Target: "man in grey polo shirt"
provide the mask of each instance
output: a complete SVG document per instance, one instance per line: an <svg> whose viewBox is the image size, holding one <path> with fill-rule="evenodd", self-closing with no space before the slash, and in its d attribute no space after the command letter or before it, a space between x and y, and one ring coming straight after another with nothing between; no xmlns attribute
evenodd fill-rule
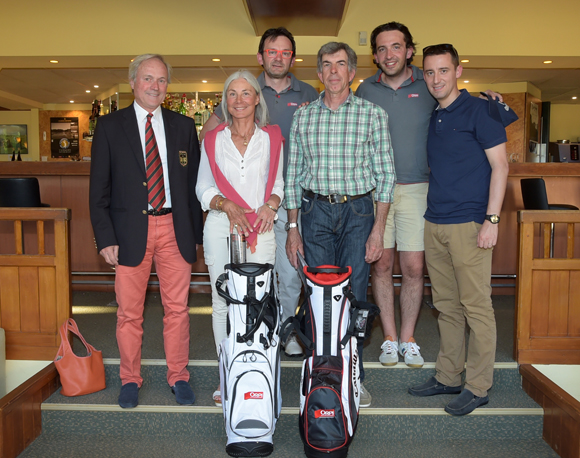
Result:
<svg viewBox="0 0 580 458"><path fill-rule="evenodd" d="M366 79L356 91L356 95L382 107L387 113L392 142L397 180L394 195L385 230L383 256L372 266L372 284L373 296L380 309L384 338L379 359L382 364L388 366L398 363L398 352L404 357L405 363L412 367L421 367L424 362L413 335L423 296L423 281L424 259L423 233L429 172L426 149L428 129L431 114L436 106L436 102L429 92L423 80L423 72L411 64L415 51L415 44L407 27L397 21L377 26L371 34L371 44L374 60L379 69L375 75ZM402 283L400 295L401 319L401 333L397 333L394 310L394 287L392 277L396 242L402 274Z"/></svg>
<svg viewBox="0 0 580 458"><path fill-rule="evenodd" d="M372 266L372 284L373 296L381 311L380 315L384 336L379 360L385 367L397 364L400 353L409 367L423 367L424 361L414 337L414 332L423 296L424 278L424 215L427 208L427 198L429 170L427 160L427 140L430 117L437 104L429 92L425 83L422 70L411 64L415 53L416 45L408 28L399 22L390 22L376 27L371 34L371 45L374 61L379 69L376 74L366 79L357 89L356 95L380 106L387 112L392 143L397 180L385 230L383 256ZM399 335L395 324L393 270L396 242L402 275L400 296L401 326ZM494 98L502 96L491 91L485 92Z"/></svg>
<svg viewBox="0 0 580 458"><path fill-rule="evenodd" d="M295 78L289 71L295 61L296 47L293 35L286 29L281 27L267 30L261 38L257 55L257 60L264 70L258 77L258 81L267 104L271 122L280 126L282 134L286 140L284 144L284 181L287 173L289 136L292 119L297 108L318 98L318 92L310 85ZM282 316L283 320L295 314L301 290L301 282L294 267L290 264L285 251L287 232L293 225L288 225L287 213L283 202L278 211L278 220L274 227L277 246L275 269L278 276L278 294L282 309ZM300 356L304 353L292 333L284 344L285 353L290 356ZM204 126L200 134L200 141L206 132L216 127L221 121L221 111L219 106Z"/></svg>

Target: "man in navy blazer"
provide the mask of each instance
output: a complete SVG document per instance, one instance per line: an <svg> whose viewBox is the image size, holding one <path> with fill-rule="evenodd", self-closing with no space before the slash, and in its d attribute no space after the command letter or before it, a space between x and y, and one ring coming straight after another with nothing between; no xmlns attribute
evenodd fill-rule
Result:
<svg viewBox="0 0 580 458"><path fill-rule="evenodd" d="M129 68L129 79L136 100L131 106L100 118L94 134L90 180L90 212L97 248L107 263L116 270L115 292L119 306L117 314L117 339L121 358L120 371L122 386L118 404L124 408L137 406L139 390L143 382L140 372L143 312L145 295L152 262L155 262L164 310L164 345L168 369L167 378L178 403L186 405L194 404L194 395L189 383L189 372L186 367L189 359L189 317L187 304L191 274L191 264L195 262L197 245L202 243L202 211L195 194L195 188L200 154L195 126L192 119L162 108L170 78L171 68L160 55L146 54L135 58ZM161 197L153 201L151 189L158 185ZM156 177L148 165L152 156L156 159Z"/></svg>

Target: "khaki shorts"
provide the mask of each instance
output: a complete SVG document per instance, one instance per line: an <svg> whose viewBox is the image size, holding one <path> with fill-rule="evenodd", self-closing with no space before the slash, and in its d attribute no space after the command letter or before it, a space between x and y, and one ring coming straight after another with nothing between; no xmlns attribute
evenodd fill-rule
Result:
<svg viewBox="0 0 580 458"><path fill-rule="evenodd" d="M424 215L427 208L427 199L428 183L418 183L414 184L395 184L393 200L390 207L385 229L384 238L384 248L394 248L396 243L397 247L397 251L424 251Z"/></svg>

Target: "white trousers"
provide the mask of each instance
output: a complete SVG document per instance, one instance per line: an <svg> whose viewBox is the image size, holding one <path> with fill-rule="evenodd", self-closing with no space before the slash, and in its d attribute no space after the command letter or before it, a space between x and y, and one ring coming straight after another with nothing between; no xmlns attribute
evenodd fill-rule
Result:
<svg viewBox="0 0 580 458"><path fill-rule="evenodd" d="M223 339L227 337L226 328L228 308L225 300L219 296L215 284L217 279L224 271L224 266L229 263L229 250L227 240L230 234L230 224L226 213L211 210L208 215L205 223L203 241L205 262L208 268L212 291L212 323L216 350ZM258 236L255 254L248 247L245 259L249 262L274 264L276 256L276 244L274 230Z"/></svg>
<svg viewBox="0 0 580 458"><path fill-rule="evenodd" d="M302 285L301 281L296 270L289 262L286 252L286 247L287 233L285 229L285 225L287 221L287 211L281 205L278 210L279 219L274 225L274 230L276 237L276 243L277 247L276 258L275 271L277 275L277 282L276 282L278 298L280 302L282 310L282 323L288 318L295 315L301 291Z"/></svg>

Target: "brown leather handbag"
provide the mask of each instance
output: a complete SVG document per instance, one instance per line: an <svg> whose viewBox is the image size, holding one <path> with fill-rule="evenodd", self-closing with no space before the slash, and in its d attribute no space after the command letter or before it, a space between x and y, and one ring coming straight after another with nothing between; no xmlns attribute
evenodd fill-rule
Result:
<svg viewBox="0 0 580 458"><path fill-rule="evenodd" d="M81 334L75 321L71 317L64 322L60 328L60 332L61 344L54 361L56 367L59 373L62 386L61 394L68 396L78 396L93 393L102 390L106 388L105 373L102 355L102 352L95 349L92 345L88 344ZM68 339L68 331L70 331L78 336L86 348L88 356L80 357L74 354Z"/></svg>

